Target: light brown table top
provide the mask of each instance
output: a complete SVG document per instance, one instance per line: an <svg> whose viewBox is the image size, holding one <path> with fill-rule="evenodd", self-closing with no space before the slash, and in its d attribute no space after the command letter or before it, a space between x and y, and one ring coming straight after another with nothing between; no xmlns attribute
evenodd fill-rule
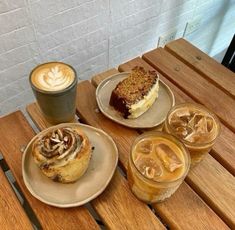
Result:
<svg viewBox="0 0 235 230"><path fill-rule="evenodd" d="M20 110L0 118L0 151L3 156L0 169L0 223L1 229L32 229L32 223L41 229L97 229L101 228L120 229L162 229L166 228L173 229L235 229L235 105L235 74L183 39L179 39L168 44L164 48L158 48L132 60L120 65L117 69L111 69L95 76L89 81L80 82L77 87L77 113L80 118L79 121L104 130L114 139L119 151L119 165L110 183L104 192L90 203L90 209L87 205L78 207L65 209L57 208L44 204L32 196L24 185L21 168L22 154L20 150L36 134ZM130 191L125 175L126 175L128 156L132 142L139 134L148 130L137 130L124 127L110 120L97 111L97 105L95 97L95 89L101 80L118 72L129 71L136 65L142 66L146 69L155 69L160 73L160 77L172 90L176 99L176 103L187 101L201 103L216 113L221 121L222 133L211 151L200 164L191 170L183 183L173 196L164 202L149 206L138 200ZM43 117L37 105L34 103L27 106L28 113L36 125L41 130L51 125ZM4 172L9 168L16 181L14 185L24 199L23 206L13 190Z"/></svg>

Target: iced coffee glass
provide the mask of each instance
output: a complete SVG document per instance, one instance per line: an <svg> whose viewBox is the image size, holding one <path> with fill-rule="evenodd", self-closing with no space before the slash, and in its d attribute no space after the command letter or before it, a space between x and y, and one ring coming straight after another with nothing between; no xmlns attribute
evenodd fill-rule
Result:
<svg viewBox="0 0 235 230"><path fill-rule="evenodd" d="M141 200L148 203L160 202L171 196L177 189L183 181L188 172L190 165L190 157L187 150L179 140L173 136L162 132L150 132L139 136L135 141L134 140L129 158L128 171L127 175L128 177L128 182L133 193Z"/></svg>
<svg viewBox="0 0 235 230"><path fill-rule="evenodd" d="M206 154L210 151L216 139L220 133L220 124L219 120L216 115L203 106L198 104L188 103L184 103L175 106L170 110L165 121L164 127L164 131L173 135L177 136L184 144L188 148L191 158L191 166L194 166L201 161Z"/></svg>

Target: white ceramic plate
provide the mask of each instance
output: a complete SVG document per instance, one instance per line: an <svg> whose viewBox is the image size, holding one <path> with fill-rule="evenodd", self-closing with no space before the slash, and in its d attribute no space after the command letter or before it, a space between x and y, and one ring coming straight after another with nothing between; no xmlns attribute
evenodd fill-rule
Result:
<svg viewBox="0 0 235 230"><path fill-rule="evenodd" d="M122 72L124 73L119 73L112 76L103 80L98 86L96 90L96 98L100 111L106 116L110 119L118 123L128 127L135 128L152 128L157 126L163 123L166 118L168 112L175 103L174 95L170 89L165 83L160 80L159 83L159 95L157 99L151 107L143 114L139 117L134 119L126 119L122 117L120 113L115 110L114 108L109 105L109 102L112 91L116 86L119 82L126 78L130 73L128 72Z"/></svg>
<svg viewBox="0 0 235 230"><path fill-rule="evenodd" d="M73 123L68 125L79 126L87 135L91 143L91 145L95 147L87 170L83 176L79 180L74 183L68 184L63 184L55 182L48 178L43 174L35 163L32 156L31 151L32 144L36 137L33 138L27 146L24 152L23 157L22 166L24 183L32 195L41 201L45 203L53 206L66 208L83 205L96 197L103 192L110 181L114 173L118 160L118 151L116 146L111 137L101 130L87 125ZM42 130L42 133L48 130ZM63 127L64 124L58 125Z"/></svg>

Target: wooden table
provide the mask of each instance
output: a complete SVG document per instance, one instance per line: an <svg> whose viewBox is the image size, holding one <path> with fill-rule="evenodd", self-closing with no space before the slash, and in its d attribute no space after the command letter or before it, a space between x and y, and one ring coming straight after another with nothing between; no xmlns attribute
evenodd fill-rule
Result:
<svg viewBox="0 0 235 230"><path fill-rule="evenodd" d="M0 223L1 229L32 229L32 223L40 228L47 229L98 229L103 225L111 229L162 229L166 228L175 229L235 229L235 133L235 74L216 62L201 51L183 39L179 39L170 43L164 48L158 48L119 66L118 69L112 69L93 77L91 81L84 81L78 84L77 107L77 113L82 122L102 129L112 136L119 150L119 165L110 183L104 192L90 203L90 209L87 205L74 208L62 209L49 206L35 199L26 188L23 181L21 167L22 154L20 150L36 134L20 110L0 118L0 150L3 156L1 163L0 174ZM201 163L190 172L183 183L174 195L167 201L149 206L136 199L129 189L126 177L127 162L131 144L138 134L147 130L133 130L117 124L108 119L98 112L95 96L95 89L101 80L113 74L124 71L128 71L136 65L142 66L149 70L154 69L158 70L161 78L172 90L176 98L176 103L187 101L201 103L216 113L220 119L222 126L222 132L212 150ZM27 110L37 127L41 130L51 125L44 120L38 106L34 103L27 106ZM14 185L23 197L23 206L19 201L4 173L9 168L16 181ZM94 213L98 215L99 220L95 220Z"/></svg>

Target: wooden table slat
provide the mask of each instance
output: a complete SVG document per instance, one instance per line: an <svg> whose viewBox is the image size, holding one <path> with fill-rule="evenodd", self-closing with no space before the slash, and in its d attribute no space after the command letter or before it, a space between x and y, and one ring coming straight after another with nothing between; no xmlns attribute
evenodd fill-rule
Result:
<svg viewBox="0 0 235 230"><path fill-rule="evenodd" d="M225 91L235 99L235 73L234 73L213 59L196 47L192 45L192 44L181 38L172 42L168 43L164 48L169 52L186 64L196 71L202 76L209 80L214 84L221 89Z"/></svg>
<svg viewBox="0 0 235 230"><path fill-rule="evenodd" d="M235 100L200 75L168 52L162 48L158 48L143 55L143 59L150 64L171 81L195 100L203 104L210 109L215 112L224 123L231 129L235 132L235 110L230 108L235 108ZM210 96L207 95L214 95Z"/></svg>
<svg viewBox="0 0 235 230"><path fill-rule="evenodd" d="M218 163L214 158L209 155L207 155L203 161L190 171L188 176L186 178L187 183L204 199L209 206L213 208L220 217L233 229L235 229L235 214L234 210L235 204L235 178Z"/></svg>
<svg viewBox="0 0 235 230"><path fill-rule="evenodd" d="M100 229L96 222L85 207L80 207L67 209L63 209L50 206L43 203L32 196L27 189L23 181L22 174L22 168L21 164L22 160L22 153L20 152L20 148L26 145L32 138L35 134L23 115L20 111L18 111L4 117L0 118L0 133L1 139L0 146L0 150L2 154L14 176L20 188L24 194L31 207L38 219L43 229L77 229L77 225L78 226L84 229L88 228L91 229Z"/></svg>
<svg viewBox="0 0 235 230"><path fill-rule="evenodd" d="M27 216L14 192L11 187L3 171L0 166L0 214L1 212L0 219L0 225L2 229L12 229L14 225L14 229L20 230L25 229L33 229L33 228Z"/></svg>
<svg viewBox="0 0 235 230"><path fill-rule="evenodd" d="M217 139L215 145L213 146L213 150L210 154L215 158L231 173L235 176L235 144L235 134L225 126L226 125L221 124L221 134ZM170 87L174 94L176 101L176 105L177 103L190 102L196 102L181 90L165 77L164 76L160 74L160 78ZM137 65L142 66L147 70L154 70L154 68L144 61L144 60L140 58L136 58L119 66L119 70L122 71L130 71L133 67Z"/></svg>
<svg viewBox="0 0 235 230"><path fill-rule="evenodd" d="M181 229L188 225L185 223L190 223L190 226L195 228L202 229L213 226L214 229L226 229L227 227L221 219L210 209L190 187L185 183L183 183L179 190L169 199L159 204L154 204L153 206L157 213L171 228L176 229ZM106 118L99 112L98 117L93 111L97 106L94 99L93 106L90 101L87 108L92 108L92 111L84 112L84 108L88 102L83 100L83 105L80 109L87 122L91 123L94 126L98 126L102 128L112 136L116 143L118 147L123 149L120 153L120 160L124 166L125 172L127 169L126 167L131 144L134 139L133 137L136 137L136 132L135 134L133 129L131 134L130 129L129 129L114 123ZM119 66L119 69L122 70L129 71L130 69L123 66L128 66L128 64ZM92 82L96 82L96 85L101 81L94 76ZM122 136L122 140L125 139L129 142L125 142L124 149L123 147L123 142L119 138L120 134ZM114 132L112 128L112 124L118 131L121 127L122 132ZM134 62L129 63L132 69ZM125 128L129 134L126 135ZM197 216L197 219L192 217ZM139 63L135 62L135 64L141 64ZM107 122L110 125L106 125ZM141 60L140 58L136 60Z"/></svg>
<svg viewBox="0 0 235 230"><path fill-rule="evenodd" d="M209 166L214 164L214 167L210 167L210 172L206 177L199 169L197 172L198 177L194 176L192 179L191 172L187 177L192 182L189 184L195 184L194 188L197 188L196 192L200 194L204 193L203 197L207 202L226 222L231 226L235 226L235 213L230 212L234 206L235 208L235 199L230 201L222 198L227 196L232 198L231 194L230 189L235 189L235 181L233 176L229 173L216 161L209 155L208 155L202 165L201 163L196 167L202 167L207 171L207 163L209 168ZM220 147L216 146L213 149L213 155L216 151L217 155L222 155L223 151L221 145L225 148L230 148L230 152L233 156L231 164L234 166L235 159L234 153L235 148L234 143L231 139L230 147L228 144L229 138L225 144L220 136L217 141ZM153 68L148 64L140 58L136 58L124 64L119 66L119 70L124 71L128 71L137 65L143 66L146 69L152 70ZM179 89L175 93L175 86L164 78L163 75L159 77L172 89L175 96L177 100L184 94L178 95ZM205 177L204 181L205 180L208 185L202 184L200 178ZM225 181L224 184L215 183L216 179L218 181ZM211 195L215 193L217 197L221 197L221 199L214 199L214 196ZM223 173L219 173L218 170L225 172ZM231 158L226 159L227 163ZM231 136L235 136L231 131ZM222 189L222 187L227 187L227 189ZM182 101L185 98L181 98ZM221 136L226 134L225 132Z"/></svg>

